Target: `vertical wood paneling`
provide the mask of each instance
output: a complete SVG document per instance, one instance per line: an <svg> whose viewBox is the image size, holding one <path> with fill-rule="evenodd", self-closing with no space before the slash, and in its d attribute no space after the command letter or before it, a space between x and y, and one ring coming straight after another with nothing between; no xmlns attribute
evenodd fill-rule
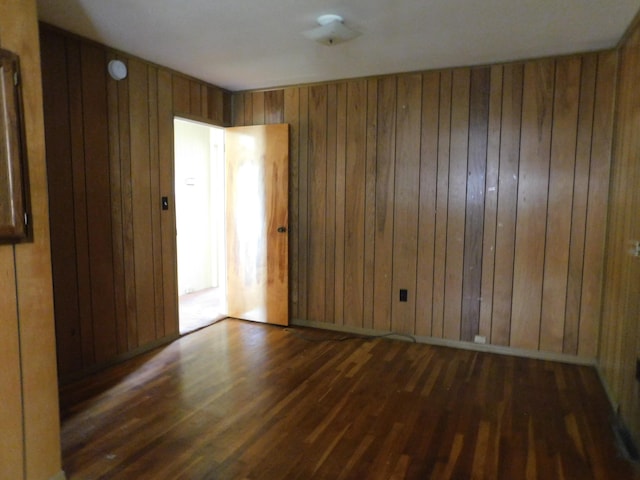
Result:
<svg viewBox="0 0 640 480"><path fill-rule="evenodd" d="M309 99L309 139L308 143L309 175L309 230L314 233L309 238L309 263L308 318L317 321L324 321L325 317L325 285L326 245L325 241L326 227L327 131L327 86L316 86L310 88Z"/></svg>
<svg viewBox="0 0 640 480"><path fill-rule="evenodd" d="M309 244L309 164L308 159L309 151L308 147L309 129L309 87L302 87L299 93L299 112L300 118L299 131L298 196L298 266L298 282L299 286L298 305L298 311L305 319L308 315L308 298Z"/></svg>
<svg viewBox="0 0 640 480"><path fill-rule="evenodd" d="M377 159L376 155L377 133L377 87L378 81L370 78L367 82L367 102L366 137L367 141L366 148L365 206L364 261L364 283L363 306L363 328L373 329L374 320L374 284L373 280L375 273L375 231L376 177Z"/></svg>
<svg viewBox="0 0 640 480"><path fill-rule="evenodd" d="M577 354L579 329L581 296L582 292L584 251L587 205L591 152L591 140L593 133L593 119L597 65L597 55L589 55L582 58L582 70L578 111L578 129L577 134L573 205L571 217L571 238L568 275L567 282L567 300L565 312L565 326L563 336L563 349L565 353Z"/></svg>
<svg viewBox="0 0 640 480"><path fill-rule="evenodd" d="M325 296L324 300L325 308L325 322L333 321L336 317L335 307L336 265L336 192L337 179L336 175L337 161L337 155L338 89L336 84L329 84L327 88L327 151L326 188L325 226L326 230L325 247L326 260L325 271Z"/></svg>
<svg viewBox="0 0 640 480"><path fill-rule="evenodd" d="M422 107L421 130L421 144L419 174L419 206L417 256L416 275L417 275L415 299L416 335L430 336L432 325L434 255L437 182L438 130L440 77L438 73L425 73L422 78Z"/></svg>
<svg viewBox="0 0 640 480"><path fill-rule="evenodd" d="M591 147L591 155L584 250L583 278L578 341L578 354L589 357L596 355L598 350L598 335L601 319L603 292L602 280L605 266L601 258L605 257L605 241L606 231L602 226L607 224L607 204L609 200L609 190L614 124L614 108L616 85L616 72L619 64L616 52L599 53L596 83L593 129Z"/></svg>
<svg viewBox="0 0 640 480"><path fill-rule="evenodd" d="M450 152L447 217L447 244L445 278L444 330L443 334L444 338L459 340L461 333L461 322L463 267L465 231L465 214L468 158L469 115L470 72L467 68L453 71L452 88Z"/></svg>
<svg viewBox="0 0 640 480"><path fill-rule="evenodd" d="M237 94L233 96L232 107L233 105L233 113L232 117L233 125L238 126L246 126L244 114L244 95Z"/></svg>
<svg viewBox="0 0 640 480"><path fill-rule="evenodd" d="M256 92L252 94L252 125L263 125L265 122L265 92Z"/></svg>
<svg viewBox="0 0 640 480"><path fill-rule="evenodd" d="M393 205L394 213L392 304L392 331L411 333L415 332L415 325L417 280L416 265L418 238L418 232L420 176L416 174L420 169L420 153L422 90L422 77L416 74L400 76L397 83L396 120L396 142L395 181ZM399 302L399 289L406 289L408 293L407 302Z"/></svg>
<svg viewBox="0 0 640 480"><path fill-rule="evenodd" d="M77 41L67 40L67 52L69 91L70 96L69 100L71 160L73 172L72 189L74 197L74 216L76 247L77 277L86 281L78 281L78 298L81 332L81 341L83 360L83 365L90 365L95 362L94 337L92 320L91 297L91 283L88 240L84 147L82 90L82 75L80 55L80 45Z"/></svg>
<svg viewBox="0 0 640 480"><path fill-rule="evenodd" d="M0 280L3 286L0 296L0 308L3 313L0 340L0 357L4 366L0 373L0 394L3 400L3 406L0 410L0 425L3 429L4 434L0 436L0 473L7 478L23 478L23 469L25 460L24 441L24 429L23 422L24 414L22 401L24 393L21 381L20 335L18 313L16 303L17 293L16 289L14 252L11 247L3 246L0 250ZM61 366L65 366L67 362L61 362Z"/></svg>
<svg viewBox="0 0 640 480"><path fill-rule="evenodd" d="M487 166L487 147L489 114L490 68L472 69L470 84L469 115L469 151L468 155L464 252L461 339L471 341L479 331L482 272L482 243L484 234L485 206L485 185Z"/></svg>
<svg viewBox="0 0 640 480"><path fill-rule="evenodd" d="M116 328L111 319L115 317L112 238L110 181L108 132L104 127L107 122L106 78L104 74L105 54L96 47L81 45L82 83L82 105L91 105L91 111L83 111L84 151L85 158L90 159L84 166L85 174L88 240L89 244L89 266L92 276L91 299L94 333L94 344L96 361L101 362L117 354Z"/></svg>
<svg viewBox="0 0 640 480"><path fill-rule="evenodd" d="M469 340L479 332L495 344L594 355L598 337L596 308L602 273L602 239L589 228L590 215L603 221L603 210L592 205L608 188L594 179L595 147L588 149L590 101L595 125L599 98L604 124L612 98L615 58L603 72L584 56L476 69L464 69L236 94L233 98L234 124L289 123L291 130L290 205L291 317L352 326ZM173 195L169 120L174 113L225 121L230 97L221 90L127 57L131 77L114 85L101 80L91 87L101 92L105 120L100 142L90 141L104 159L111 226L107 231L113 254L111 271L115 312L125 312L126 319L115 326L116 351L143 345L175 330L175 299L169 300L165 292L172 287L174 266L164 258L171 249L171 212L158 212L158 195ZM93 363L95 335L85 333L94 328L91 290L94 246L87 233L88 221L85 145L86 131L84 80L71 74L85 70L80 54L82 42L65 40L69 96L70 148L74 214L75 258L80 278L87 278L84 305L78 292L81 335L86 366ZM398 289L409 289L409 303L399 303ZM609 161L606 154L599 160L605 177ZM597 142L606 146L607 128ZM566 312L555 317L550 314L557 307Z"/></svg>
<svg viewBox="0 0 640 480"><path fill-rule="evenodd" d="M277 90L275 91L271 91L265 92L265 98L264 102L265 108L265 124L278 124L284 122L284 101L283 90Z"/></svg>
<svg viewBox="0 0 640 480"><path fill-rule="evenodd" d="M299 132L300 116L299 107L299 90L295 88L285 89L284 96L284 121L290 125L289 200L289 247L290 251L289 268L290 290L290 313L293 318L302 318L298 306L299 291L298 258L299 247L298 243L299 231L299 204L298 200L299 188ZM236 100L245 98L237 95L234 99L234 106ZM243 101L238 101L243 105Z"/></svg>
<svg viewBox="0 0 640 480"><path fill-rule="evenodd" d="M553 91L555 62L548 60L525 64L524 81L524 94L522 112L522 130L519 191L518 192L516 237L512 307L511 345L519 348L538 349L539 345L545 244L551 134L553 110Z"/></svg>
<svg viewBox="0 0 640 480"><path fill-rule="evenodd" d="M374 303L374 329L388 332L391 328L393 257L394 199L395 177L396 109L397 81L395 77L387 77L378 81L377 156L376 181L376 216L374 242L375 254Z"/></svg>
<svg viewBox="0 0 640 480"><path fill-rule="evenodd" d="M148 99L149 121L149 162L150 187L149 192L152 240L151 246L153 281L155 333L154 339L165 337L164 312L163 267L162 260L161 209L160 179L159 136L158 87L158 71L156 67L148 66Z"/></svg>
<svg viewBox="0 0 640 480"><path fill-rule="evenodd" d="M131 171L133 218L133 244L134 258L138 340L140 344L146 344L156 338L154 284L148 280L153 278L153 250L151 192L149 137L148 73L146 65L139 61L129 60L129 80L130 88L139 94L130 96L131 154Z"/></svg>
<svg viewBox="0 0 640 480"><path fill-rule="evenodd" d="M639 328L640 264L637 257L632 254L633 242L639 239L640 231L637 226L637 214L640 203L640 197L637 193L640 176L638 165L640 144L637 127L640 123L640 102L637 95L637 83L640 76L640 30L637 25L626 40L620 52L615 109L615 124L611 171L611 182L608 209L607 248L602 311L602 324L599 351L602 374L623 419L635 437L636 443L640 437L640 407L638 403L638 384L635 378L635 368L640 348L640 333ZM610 59L600 56L596 92L596 104L594 112L594 135L592 139L592 169L600 170L594 153L606 151L607 135L599 135L596 121L604 120L606 126L610 117L601 102L607 97L598 90L602 85L604 71L611 71ZM591 180L588 203L587 230L593 227L593 220L599 215L591 209L597 207L592 201ZM588 255L597 250L597 239L593 238L594 233L589 232L585 246L585 269ZM595 183L594 194L600 190ZM583 296L587 293L585 284Z"/></svg>
<svg viewBox="0 0 640 480"><path fill-rule="evenodd" d="M344 287L345 303L348 302L348 307L344 311L345 325L362 327L363 323L364 279L364 219L365 197L366 163L366 110L367 88L366 80L347 82L347 126L345 180L347 186L345 194L345 232L344 273L345 283Z"/></svg>
<svg viewBox="0 0 640 480"><path fill-rule="evenodd" d="M43 26L41 32L47 40L43 47L47 54L43 69L46 134L52 139L48 162L52 170L50 190L59 193L51 210L51 227L55 238L64 241L64 247L56 247L53 254L54 282L63 286L56 305L59 335L57 341L64 367L59 372L64 378L112 361L118 356L176 335L178 331L175 250L175 220L173 182L173 113L199 118L223 119L230 114L230 97L220 89L145 62ZM105 71L106 60L118 57L129 65L129 78L116 82ZM160 210L160 196L168 196L170 210Z"/></svg>
<svg viewBox="0 0 640 480"><path fill-rule="evenodd" d="M131 136L129 92L129 82L119 82L118 86L119 100L119 124L120 132L119 139L121 171L121 188L123 227L122 225L123 258L125 277L125 303L127 327L127 350L136 348L138 344L137 316L136 312L137 308L135 285L134 227L131 173Z"/></svg>
<svg viewBox="0 0 640 480"><path fill-rule="evenodd" d="M344 324L345 303L348 307L350 299L345 299L345 233L346 227L345 222L346 174L346 153L347 83L341 83L337 85L336 160L336 191L335 246L335 318L335 323Z"/></svg>
<svg viewBox="0 0 640 480"><path fill-rule="evenodd" d="M38 44L37 6L34 0L0 2L1 13L0 24L2 47L17 54L20 58L25 165L28 172L32 239L28 243L0 246L0 359L2 366L0 377L0 396L2 403L0 418L0 478L22 479L27 480L60 477L61 468L59 414L55 364L56 360L51 268L49 215L48 210L47 173L43 111L41 60Z"/></svg>
<svg viewBox="0 0 640 480"><path fill-rule="evenodd" d="M166 196L170 199L169 210L161 212L161 227L162 288L164 323L164 334L168 336L177 334L179 330L178 319L178 301L177 296L171 293L177 291L177 263L173 260L177 257L175 239L176 233L175 216L174 161L173 154L174 146L172 95L172 81L170 72L159 70L157 78L158 86L158 148L160 176L159 183L160 196Z"/></svg>
<svg viewBox="0 0 640 480"><path fill-rule="evenodd" d="M516 218L516 210L518 194L521 128L521 114L522 110L524 65L506 65L504 69L503 84L502 123L501 129L499 177L495 264L493 308L491 342L498 345L509 345L511 330L511 320L515 246Z"/></svg>
<svg viewBox="0 0 640 480"><path fill-rule="evenodd" d="M567 278L569 266L569 249L571 242L571 220L576 152L576 147L581 69L581 58L572 58L557 61L556 71L550 166L543 282L540 335L540 348L547 351L562 352L565 326L564 315L557 314L566 310Z"/></svg>
<svg viewBox="0 0 640 480"><path fill-rule="evenodd" d="M127 321L126 298L126 278L124 268L124 250L122 233L124 229L122 193L122 173L120 157L120 138L118 82L112 79L107 79L108 118L110 179L112 235L113 249L114 293L116 324L117 346L118 352L127 352ZM115 59L116 55L108 55L108 60Z"/></svg>
<svg viewBox="0 0 640 480"><path fill-rule="evenodd" d="M200 106L201 116L211 120L213 116L209 110L209 107L211 103L209 99L209 93L211 89L207 86L200 83L201 82L196 82L200 89Z"/></svg>
<svg viewBox="0 0 640 480"><path fill-rule="evenodd" d="M596 246L592 258L581 251L592 231L584 227L593 175L590 125L597 121L588 107L601 93L603 105L612 105L611 84L616 65L602 74L609 82L595 85L594 54L473 69L458 69L287 89L289 95L303 96L295 117L284 115L296 130L301 152L292 155L298 162L291 207L299 218L300 229L290 255L299 279L292 281L291 295L305 303L293 317L336 324L471 341L476 333L484 336L493 344L576 354L582 346L598 340L592 325L581 339L583 317L597 318L597 313L581 305L585 298L583 280L590 271L593 287L601 287L603 254ZM409 302L399 302L399 288L408 288ZM256 96L250 92L236 95L238 103L250 95L252 106ZM265 106L278 95L264 91ZM602 166L608 165L608 155L602 155ZM322 219L314 208L325 208ZM244 105L244 114L255 109ZM605 185L596 181L595 190Z"/></svg>
<svg viewBox="0 0 640 480"><path fill-rule="evenodd" d="M58 253L52 260L52 269L57 280L54 285L54 299L58 309L58 320L56 324L56 336L58 340L58 370L64 373L71 371L78 365L82 365L82 352L79 340L80 336L79 307L77 299L78 283L76 264L76 244L74 232L74 203L73 190L67 187L73 183L73 174L70 151L69 95L66 62L60 63L57 59L66 59L65 43L63 38L43 32L41 39L43 68L55 72L43 85L45 103L44 109L57 112L57 118L48 117L46 129L46 145L52 161L48 162L47 169L50 197L57 199L49 205L51 215L60 218L60 222L52 226L50 236L51 247Z"/></svg>
<svg viewBox="0 0 640 480"><path fill-rule="evenodd" d="M227 126L231 125L233 113L232 110L231 96L219 88L212 86L207 86L208 117L215 125Z"/></svg>
<svg viewBox="0 0 640 480"><path fill-rule="evenodd" d="M174 113L178 115L182 114L185 115L189 115L191 110L191 100L190 96L191 92L190 83L188 79L180 75L173 75L173 93L172 91Z"/></svg>
<svg viewBox="0 0 640 480"><path fill-rule="evenodd" d="M503 66L493 66L490 73L489 113L487 139L487 156L486 177L484 190L485 198L482 255L482 267L480 301L479 324L478 328L479 334L487 339L491 339L495 266L497 223L498 189L500 162L500 148L503 90Z"/></svg>
<svg viewBox="0 0 640 480"><path fill-rule="evenodd" d="M246 93L243 95L244 99L244 119L245 125L253 125L253 93Z"/></svg>
<svg viewBox="0 0 640 480"><path fill-rule="evenodd" d="M437 176L436 220L435 235L435 249L432 325L432 336L443 338L445 320L444 316L445 308L446 274L447 239L448 211L448 192L450 163L451 131L452 79L452 71L446 71L441 73L439 108L438 141Z"/></svg>
<svg viewBox="0 0 640 480"><path fill-rule="evenodd" d="M201 93L201 87L200 83L192 80L189 80L189 109L188 111L190 115L199 116L203 116L202 108Z"/></svg>

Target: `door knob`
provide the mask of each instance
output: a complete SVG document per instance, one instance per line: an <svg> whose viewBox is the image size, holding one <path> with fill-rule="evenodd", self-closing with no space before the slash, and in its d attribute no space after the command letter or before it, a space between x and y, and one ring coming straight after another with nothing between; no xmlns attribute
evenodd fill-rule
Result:
<svg viewBox="0 0 640 480"><path fill-rule="evenodd" d="M278 227L277 232L279 233L283 233L287 232L287 228L283 226L279 226L281 227Z"/></svg>

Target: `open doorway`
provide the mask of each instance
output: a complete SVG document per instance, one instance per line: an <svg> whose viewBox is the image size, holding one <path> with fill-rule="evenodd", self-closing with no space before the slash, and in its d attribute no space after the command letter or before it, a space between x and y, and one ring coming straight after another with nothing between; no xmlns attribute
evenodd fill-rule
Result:
<svg viewBox="0 0 640 480"><path fill-rule="evenodd" d="M179 320L180 333L184 334L210 324L224 317L226 298L224 188L224 130L210 125L180 118L174 118L174 159L178 274Z"/></svg>

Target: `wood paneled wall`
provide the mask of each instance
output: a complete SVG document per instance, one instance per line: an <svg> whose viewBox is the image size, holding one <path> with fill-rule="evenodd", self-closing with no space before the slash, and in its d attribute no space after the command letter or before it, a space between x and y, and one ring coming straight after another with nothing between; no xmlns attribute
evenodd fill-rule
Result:
<svg viewBox="0 0 640 480"><path fill-rule="evenodd" d="M33 241L17 245L0 244L0 479L35 480L53 478L61 473L59 413L55 358L54 325L50 254L40 61L38 46L38 26L35 0L0 0L0 47L18 53L20 59L27 161L30 184L31 210Z"/></svg>
<svg viewBox="0 0 640 480"><path fill-rule="evenodd" d="M620 62L615 120L616 124L613 154L611 191L609 201L609 221L607 231L607 255L600 346L600 364L601 372L622 418L635 436L636 442L640 442L640 384L636 378L636 362L640 357L640 258L632 254L635 242L640 241L640 224L637 219L640 208L640 99L637 92L637 85L640 78L640 29L636 22L636 27L620 50Z"/></svg>
<svg viewBox="0 0 640 480"><path fill-rule="evenodd" d="M59 373L62 377L88 370L178 334L173 167L173 116L177 115L223 125L231 96L218 88L43 25L41 29L46 140L49 181L52 257ZM118 83L108 76L106 66L115 57L128 65L128 77ZM161 196L169 197L170 210L161 211Z"/></svg>
<svg viewBox="0 0 640 480"><path fill-rule="evenodd" d="M234 126L287 121L291 126L290 215L291 317L337 325L468 341L481 334L491 344L595 358L597 353L611 143L617 57L614 51L480 68L448 70L234 94ZM408 289L408 302L399 302L399 289Z"/></svg>

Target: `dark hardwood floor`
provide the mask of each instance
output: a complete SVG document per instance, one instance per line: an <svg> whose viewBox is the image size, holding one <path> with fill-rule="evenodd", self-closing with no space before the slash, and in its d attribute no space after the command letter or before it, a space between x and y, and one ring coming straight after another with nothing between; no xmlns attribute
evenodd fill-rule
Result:
<svg viewBox="0 0 640 480"><path fill-rule="evenodd" d="M69 479L483 479L636 479L635 467L618 455L610 423L612 412L593 368L437 347L385 339L342 339L340 334L314 330L288 329L227 319L195 332L164 347L67 386L61 389L63 464Z"/></svg>

